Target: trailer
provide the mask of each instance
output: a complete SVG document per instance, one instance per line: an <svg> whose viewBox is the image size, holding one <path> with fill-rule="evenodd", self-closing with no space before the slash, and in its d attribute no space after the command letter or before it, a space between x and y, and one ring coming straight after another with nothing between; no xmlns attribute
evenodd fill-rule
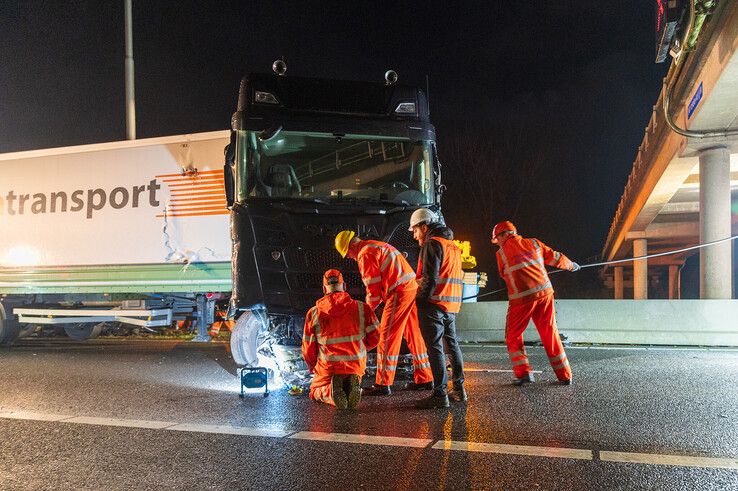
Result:
<svg viewBox="0 0 738 491"><path fill-rule="evenodd" d="M146 329L164 328L179 320L195 320L199 340L207 340L207 326L212 323L217 301L227 301L231 286L231 245L223 175L224 148L229 144L229 131L215 132L0 154L0 342L8 344L41 326L62 328L73 339L82 340L97 336L106 324L115 323Z"/></svg>

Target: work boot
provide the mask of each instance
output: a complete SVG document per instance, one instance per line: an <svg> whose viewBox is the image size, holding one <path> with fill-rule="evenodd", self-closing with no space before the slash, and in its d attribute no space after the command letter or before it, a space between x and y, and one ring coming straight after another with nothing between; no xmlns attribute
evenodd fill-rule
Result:
<svg viewBox="0 0 738 491"><path fill-rule="evenodd" d="M424 390L432 390L433 388L433 383L431 380L430 382L422 383L408 382L405 386L405 390L417 391Z"/></svg>
<svg viewBox="0 0 738 491"><path fill-rule="evenodd" d="M573 381L572 382L572 378L567 379L559 380L560 384L565 385L572 385Z"/></svg>
<svg viewBox="0 0 738 491"><path fill-rule="evenodd" d="M352 374L347 379L348 390L346 390L347 396L347 409L355 409L358 405L360 401L362 390L361 392L360 381L358 375Z"/></svg>
<svg viewBox="0 0 738 491"><path fill-rule="evenodd" d="M532 373L528 373L523 376L515 379L512 383L517 386L522 386L523 384L530 383L534 383L535 381L534 377Z"/></svg>
<svg viewBox="0 0 738 491"><path fill-rule="evenodd" d="M449 408L450 405L448 396L446 394L440 395L433 394L429 397L421 399L415 403L415 407L421 409L430 409L445 408Z"/></svg>
<svg viewBox="0 0 738 491"><path fill-rule="evenodd" d="M340 375L333 375L331 382L331 392L334 403L337 409L342 410L347 409L348 405L348 400L347 395L343 387L344 377Z"/></svg>
<svg viewBox="0 0 738 491"><path fill-rule="evenodd" d="M387 396L391 395L391 391L390 386L384 385L374 384L373 386L364 390L363 393L364 396Z"/></svg>
<svg viewBox="0 0 738 491"><path fill-rule="evenodd" d="M454 385L453 389L449 392L448 397L450 400L458 402L463 402L467 401L467 394L463 385L464 384Z"/></svg>

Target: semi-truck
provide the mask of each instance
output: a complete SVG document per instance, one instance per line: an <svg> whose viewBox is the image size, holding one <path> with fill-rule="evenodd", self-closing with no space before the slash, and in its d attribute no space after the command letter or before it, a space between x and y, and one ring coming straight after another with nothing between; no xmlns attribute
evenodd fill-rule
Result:
<svg viewBox="0 0 738 491"><path fill-rule="evenodd" d="M398 83L396 73L389 71L381 82L344 81L286 76L284 63L275 62L274 73L253 73L243 77L229 131L91 145L0 155L0 341L7 343L29 332L29 326L56 324L77 340L95 336L108 321L154 329L186 316L197 322L200 341L205 339L219 302L231 317L245 316L266 328L275 326L288 333L300 333L305 312L321 294L321 275L327 268L341 268L351 294L361 298L364 288L354 262L340 257L332 244L339 230L352 229L361 237L388 241L415 263L419 249L407 227L410 214L420 206L440 211L441 171L426 96L420 88ZM250 323L240 319L231 338L234 360L244 364L255 338L237 331Z"/></svg>

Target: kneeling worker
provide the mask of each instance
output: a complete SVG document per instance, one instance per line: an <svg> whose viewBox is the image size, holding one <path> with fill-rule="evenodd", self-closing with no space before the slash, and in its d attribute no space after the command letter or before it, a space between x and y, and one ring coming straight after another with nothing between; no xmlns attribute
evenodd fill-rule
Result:
<svg viewBox="0 0 738 491"><path fill-rule="evenodd" d="M310 399L334 405L339 409L354 409L360 401L361 395L360 383L366 367L366 353L375 347L379 341L378 321L371 308L365 303L354 300L346 293L343 277L340 271L332 269L324 273L323 282L324 296L307 312L303 334L302 353L308 367L314 375L310 389Z"/></svg>
<svg viewBox="0 0 738 491"><path fill-rule="evenodd" d="M561 384L571 385L572 372L557 329L554 312L554 292L545 265L571 271L578 271L581 267L561 253L553 250L537 239L524 238L518 235L515 227L510 221L503 221L494 226L491 242L499 246L497 257L498 272L507 285L509 303L505 331L506 344L516 378L514 384L520 385L534 381L530 366L523 342L523 333L532 318L554 371Z"/></svg>

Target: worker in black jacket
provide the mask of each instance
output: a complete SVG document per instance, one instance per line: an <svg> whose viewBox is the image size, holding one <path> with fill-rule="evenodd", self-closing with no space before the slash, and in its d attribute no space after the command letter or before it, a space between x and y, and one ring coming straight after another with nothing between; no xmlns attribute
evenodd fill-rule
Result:
<svg viewBox="0 0 738 491"><path fill-rule="evenodd" d="M418 267L416 272L419 285L416 296L420 330L426 344L434 382L433 393L430 397L421 400L415 405L420 408L438 408L449 407L449 399L457 401L467 401L467 395L464 388L463 357L456 337L455 318L460 309L463 286L463 273L461 265L461 251L453 241L453 232L440 222L433 211L422 208L412 214L409 229L421 247ZM444 349L444 340L448 350L452 371L453 390L448 394L448 379Z"/></svg>

